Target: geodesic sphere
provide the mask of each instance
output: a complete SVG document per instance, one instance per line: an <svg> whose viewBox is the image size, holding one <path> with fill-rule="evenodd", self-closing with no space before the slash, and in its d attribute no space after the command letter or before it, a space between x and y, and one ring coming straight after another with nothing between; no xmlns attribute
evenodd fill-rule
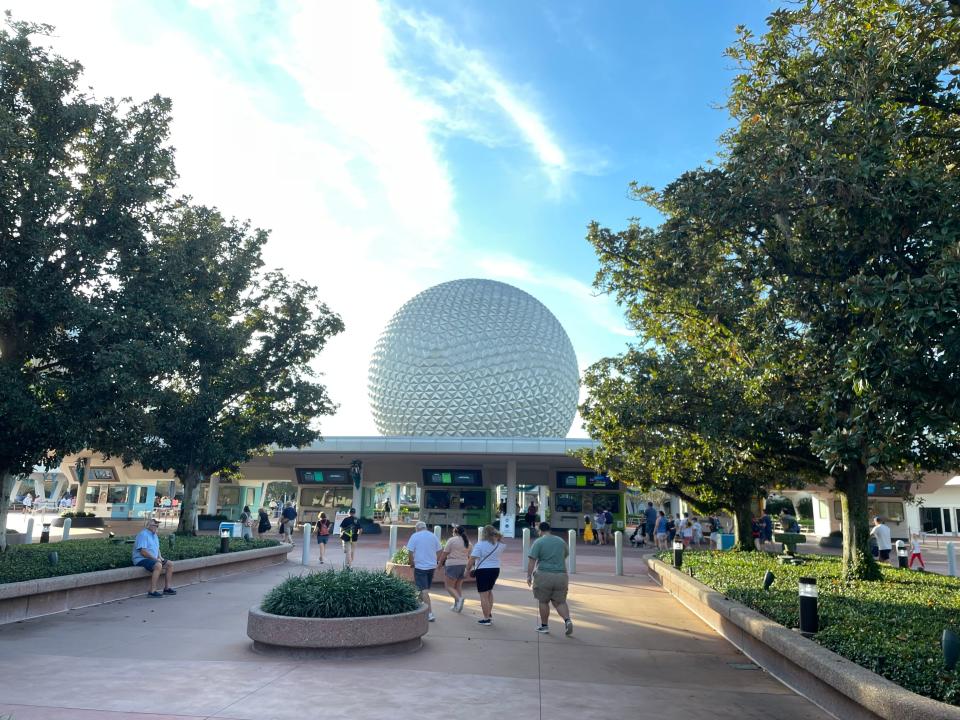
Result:
<svg viewBox="0 0 960 720"><path fill-rule="evenodd" d="M577 407L579 380L576 355L564 329L548 308L526 292L502 282L479 279L462 279L430 287L404 304L391 319L378 341L370 364L368 389L371 407L378 430L384 435L504 437L565 437L571 426Z"/></svg>

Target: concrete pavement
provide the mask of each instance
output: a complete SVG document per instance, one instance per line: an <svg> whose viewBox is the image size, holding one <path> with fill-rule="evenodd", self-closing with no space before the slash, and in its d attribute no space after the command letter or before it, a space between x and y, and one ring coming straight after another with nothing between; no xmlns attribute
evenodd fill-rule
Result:
<svg viewBox="0 0 960 720"><path fill-rule="evenodd" d="M380 718L518 717L529 718L649 717L661 720L708 718L715 720L826 720L824 713L765 674L650 580L644 565L645 554L627 549L624 577L613 575L613 548L580 547L569 599L576 628L572 637L564 637L560 620L553 618L550 635L536 634L536 607L521 571L520 540L513 540L504 558L504 571L495 591L494 626L478 626L479 604L471 588L463 614L448 612L452 600L436 585L433 596L436 615L420 651L401 657L342 660L292 660L254 654L245 633L247 609L287 575L308 570L299 564L301 546L293 547L286 565L182 588L178 596L155 599L140 597L0 627L0 715L11 714L15 720L150 720L212 718L291 720L331 713L333 717ZM360 566L382 568L387 555L386 534L362 539L358 557ZM330 544L328 559L342 560L338 545ZM311 548L312 571L318 567L315 543Z"/></svg>

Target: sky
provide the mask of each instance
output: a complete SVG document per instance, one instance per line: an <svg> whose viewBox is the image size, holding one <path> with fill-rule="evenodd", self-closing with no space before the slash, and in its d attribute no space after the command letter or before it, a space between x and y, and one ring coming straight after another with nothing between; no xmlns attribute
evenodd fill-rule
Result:
<svg viewBox="0 0 960 720"><path fill-rule="evenodd" d="M434 284L461 278L487 278L514 284L543 302L567 329L582 371L602 357L620 354L634 338L614 301L591 287L599 264L585 236L591 220L619 231L634 217L653 225L658 218L627 194L631 180L659 187L717 155L717 139L730 122L723 106L736 68L723 55L740 23L761 32L773 0L607 0L600 2L553 0L322 1L192 0L4 0L15 18L57 26L49 45L86 68L81 82L98 95L144 100L158 93L173 99L172 143L176 149L180 192L272 232L264 253L267 265L316 285L324 302L344 319L346 331L329 342L315 365L339 410L319 423L324 436L377 435L367 398L368 361L380 333L401 304ZM586 437L578 415L569 436Z"/></svg>

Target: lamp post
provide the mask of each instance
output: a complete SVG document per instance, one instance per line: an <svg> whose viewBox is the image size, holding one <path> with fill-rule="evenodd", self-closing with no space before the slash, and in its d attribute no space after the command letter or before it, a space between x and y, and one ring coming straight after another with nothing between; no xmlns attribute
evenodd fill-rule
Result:
<svg viewBox="0 0 960 720"><path fill-rule="evenodd" d="M799 581L799 608L800 632L805 635L815 634L819 630L818 609L818 590L815 578L801 577Z"/></svg>
<svg viewBox="0 0 960 720"><path fill-rule="evenodd" d="M357 508L359 516L363 516L362 505L361 485L362 483L362 461L358 459L354 459L351 463L350 468L350 476L354 486L354 494L352 507Z"/></svg>
<svg viewBox="0 0 960 720"><path fill-rule="evenodd" d="M683 558L683 543L679 540L675 540L673 544L673 560L675 569L681 570Z"/></svg>
<svg viewBox="0 0 960 720"><path fill-rule="evenodd" d="M908 554L905 542L902 540L898 540L895 542L898 561L898 567L902 569L908 569Z"/></svg>
<svg viewBox="0 0 960 720"><path fill-rule="evenodd" d="M225 528L220 530L220 546L219 553L227 553L229 549L230 530Z"/></svg>

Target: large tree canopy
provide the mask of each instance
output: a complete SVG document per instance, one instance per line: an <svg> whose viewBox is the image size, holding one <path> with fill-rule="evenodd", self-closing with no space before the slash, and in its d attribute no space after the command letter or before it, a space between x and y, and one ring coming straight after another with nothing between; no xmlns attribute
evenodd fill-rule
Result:
<svg viewBox="0 0 960 720"><path fill-rule="evenodd" d="M960 31L955 4L930 0L840 0L828 3L807 2L769 16L769 31L758 39L742 28L739 41L728 53L741 65L728 104L736 125L723 139L725 151L713 169L690 172L661 193L637 187L637 194L665 214L665 225L651 230L636 223L620 234L593 227L590 236L604 264L597 284L618 294L646 339L669 347L680 345L714 361L749 370L761 384L768 378L787 378L795 393L794 411L771 410L787 435L801 433L842 499L845 566L847 576L876 577L877 570L867 549L866 484L868 474L920 467L930 470L951 466L957 460L960 402L958 398L960 247L958 243L958 152L960 148ZM763 322L729 322L753 314Z"/></svg>
<svg viewBox="0 0 960 720"><path fill-rule="evenodd" d="M128 283L140 271L146 250L149 218L164 198L174 178L172 155L166 144L170 104L159 97L138 105L98 102L76 89L80 68L31 43L30 35L50 29L12 21L0 33L0 477L0 547L5 547L6 516L12 479L39 464L56 464L58 455L84 447L106 410L126 402L126 390L152 361L144 340L144 330L126 310Z"/></svg>

